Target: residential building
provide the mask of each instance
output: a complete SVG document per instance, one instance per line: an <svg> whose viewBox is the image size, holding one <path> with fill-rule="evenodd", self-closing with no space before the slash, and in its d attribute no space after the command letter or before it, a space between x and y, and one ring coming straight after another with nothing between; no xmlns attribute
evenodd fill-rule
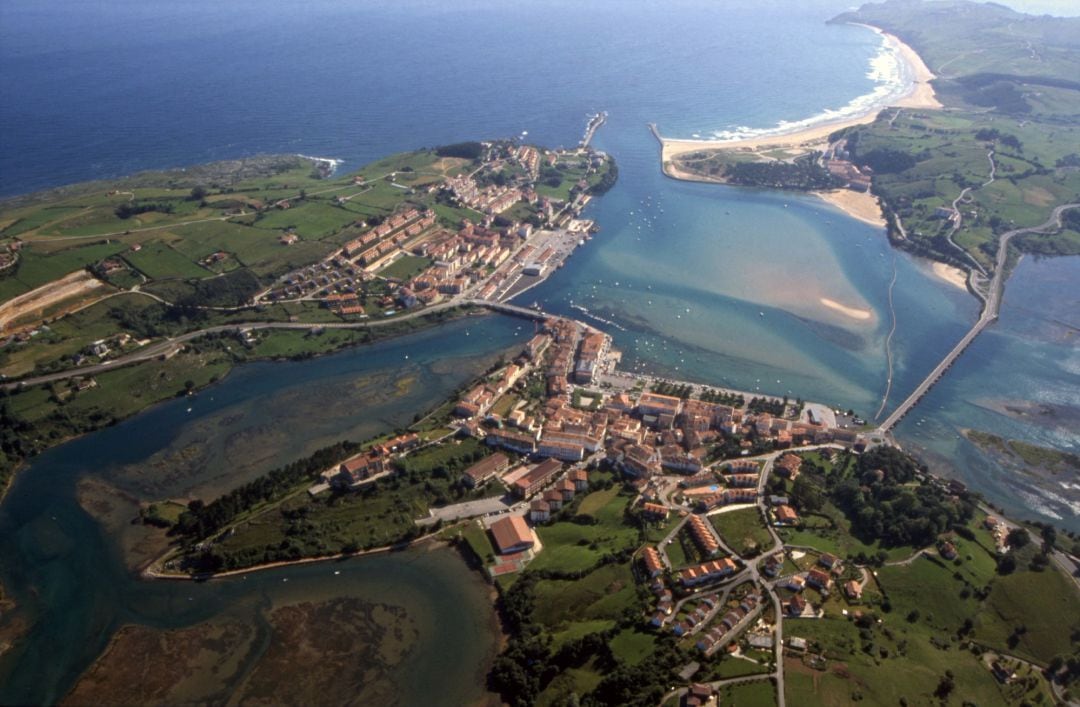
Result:
<svg viewBox="0 0 1080 707"><path fill-rule="evenodd" d="M684 587L690 587L724 578L734 573L736 569L735 563L729 558L718 560L712 560L683 570L680 574L680 581Z"/></svg>
<svg viewBox="0 0 1080 707"><path fill-rule="evenodd" d="M509 430L493 430L487 433L485 441L488 445L501 447L525 455L535 453L537 448L536 435L517 432Z"/></svg>
<svg viewBox="0 0 1080 707"><path fill-rule="evenodd" d="M798 523L799 517L796 511L791 506L785 505L776 507L773 511L777 524L786 525L794 525Z"/></svg>
<svg viewBox="0 0 1080 707"><path fill-rule="evenodd" d="M831 576L826 572L817 568L813 568L808 572L806 580L807 584L821 590L827 591L831 583Z"/></svg>
<svg viewBox="0 0 1080 707"><path fill-rule="evenodd" d="M644 392L640 397L637 404L638 413L644 416L648 415L659 416L665 414L669 415L673 418L678 415L683 401L677 397L658 394L649 392Z"/></svg>
<svg viewBox="0 0 1080 707"><path fill-rule="evenodd" d="M576 491L581 492L587 491L589 487L588 473L583 469L573 469L568 473L567 477L574 485Z"/></svg>
<svg viewBox="0 0 1080 707"><path fill-rule="evenodd" d="M529 498L550 482L562 468L562 463L555 459L547 459L534 467L526 474L514 482L512 491L520 498Z"/></svg>
<svg viewBox="0 0 1080 707"><path fill-rule="evenodd" d="M669 512L668 508L660 504L648 502L642 504L642 510L647 519L655 521L665 520L668 518Z"/></svg>
<svg viewBox="0 0 1080 707"><path fill-rule="evenodd" d="M465 470L463 480L468 487L473 488L481 486L509 466L509 458L500 452L496 452L475 463Z"/></svg>
<svg viewBox="0 0 1080 707"><path fill-rule="evenodd" d="M720 552L720 546L714 535L710 530L706 521L701 516L695 515L691 515L687 522L686 527L693 541L703 555L710 557Z"/></svg>
<svg viewBox="0 0 1080 707"><path fill-rule="evenodd" d="M534 524L546 522L550 519L550 513L551 509L549 504L545 501L541 499L536 499L530 503L530 519Z"/></svg>
<svg viewBox="0 0 1080 707"><path fill-rule="evenodd" d="M659 553L655 547L646 547L641 556L642 562L647 573L650 578L654 578L660 576L664 571L664 567Z"/></svg>

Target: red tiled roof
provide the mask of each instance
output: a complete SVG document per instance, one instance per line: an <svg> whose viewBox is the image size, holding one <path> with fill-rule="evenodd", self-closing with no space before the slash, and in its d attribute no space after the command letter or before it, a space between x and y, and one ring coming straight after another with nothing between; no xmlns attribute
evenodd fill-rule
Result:
<svg viewBox="0 0 1080 707"><path fill-rule="evenodd" d="M532 532L528 527L523 517L519 516L510 516L501 519L492 524L490 529L496 544L501 554L512 548L525 544L530 544L534 543Z"/></svg>

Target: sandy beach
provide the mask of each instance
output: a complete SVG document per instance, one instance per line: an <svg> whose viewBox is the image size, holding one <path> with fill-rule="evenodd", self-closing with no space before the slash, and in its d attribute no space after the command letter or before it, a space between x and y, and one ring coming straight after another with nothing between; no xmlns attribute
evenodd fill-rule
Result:
<svg viewBox="0 0 1080 707"><path fill-rule="evenodd" d="M846 189L837 189L823 192L812 192L818 197L841 210L847 215L874 226L879 227L884 227L886 223L876 197L868 192L862 192Z"/></svg>
<svg viewBox="0 0 1080 707"><path fill-rule="evenodd" d="M850 318L862 321L871 319L872 315L872 311L847 306L828 298L822 297L819 300L821 304Z"/></svg>
<svg viewBox="0 0 1080 707"><path fill-rule="evenodd" d="M931 270L936 277L963 290L967 290L967 274L960 268L936 261L931 263Z"/></svg>
<svg viewBox="0 0 1080 707"><path fill-rule="evenodd" d="M820 123L803 129L786 133L732 140L678 139L659 138L662 145L662 159L667 173L666 163L677 155L704 149L728 149L753 150L785 148L807 151L826 142L829 135L842 128L873 122L880 111L888 105L916 109L937 109L941 107L929 82L935 77L917 53L893 35L868 25L859 25L867 28L882 36L890 49L899 55L905 63L913 81L912 85L904 95L888 101L886 105L871 106L864 113L841 120ZM674 177L681 178L676 174L669 174Z"/></svg>

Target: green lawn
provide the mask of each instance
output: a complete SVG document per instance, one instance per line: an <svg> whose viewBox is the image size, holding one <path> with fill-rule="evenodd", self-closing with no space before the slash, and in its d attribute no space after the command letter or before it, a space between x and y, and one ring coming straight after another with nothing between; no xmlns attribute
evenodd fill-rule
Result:
<svg viewBox="0 0 1080 707"><path fill-rule="evenodd" d="M771 680L760 680L749 683L725 686L720 689L720 705L736 705L740 707L769 707L777 703L776 690Z"/></svg>
<svg viewBox="0 0 1080 707"><path fill-rule="evenodd" d="M496 553L487 531L477 521L471 521L449 532L460 533L462 537L468 544L472 551L484 565L488 565L494 562Z"/></svg>
<svg viewBox="0 0 1080 707"><path fill-rule="evenodd" d="M628 665L637 665L650 655L656 649L656 633L648 632L635 628L633 629L625 629L613 637L609 643L612 653Z"/></svg>
<svg viewBox="0 0 1080 707"><path fill-rule="evenodd" d="M272 330L267 333L260 333L257 342L251 350L251 354L263 358L290 357L305 354L323 353L336 350L343 347L363 342L366 338L366 332L355 330L325 330L320 334L312 334L306 331L292 330Z"/></svg>
<svg viewBox="0 0 1080 707"><path fill-rule="evenodd" d="M671 567L675 569L686 567L694 563L696 557L687 554L682 536L685 534L682 531L673 538L671 543L664 546L664 549L668 557Z"/></svg>
<svg viewBox="0 0 1080 707"><path fill-rule="evenodd" d="M759 509L755 507L716 514L708 516L709 520L732 550L739 554L753 554L772 545L772 540L761 516Z"/></svg>
<svg viewBox="0 0 1080 707"><path fill-rule="evenodd" d="M709 665L707 675L709 680L714 680L758 674L772 671L771 664L754 662L740 658L735 657L721 656ZM696 675L694 679L706 679L701 675Z"/></svg>
<svg viewBox="0 0 1080 707"><path fill-rule="evenodd" d="M387 278L394 278L402 281L406 281L417 275L427 268L433 263L432 259L423 256L405 255L396 260L391 264L379 271L378 275Z"/></svg>
<svg viewBox="0 0 1080 707"><path fill-rule="evenodd" d="M617 486L610 489L589 494L581 502L577 513L592 515L602 522L596 525L587 525L564 521L536 528L544 548L530 565L530 569L547 569L561 571L581 571L594 566L605 554L635 547L637 543L638 531L622 522L622 515L631 498L620 494Z"/></svg>
<svg viewBox="0 0 1080 707"><path fill-rule="evenodd" d="M1080 632L1080 596L1074 583L1056 570L1049 569L1042 572L1019 571L996 579L984 609L976 619L976 637L996 648L1041 664L1047 663L1053 656L1070 651L1070 636ZM1020 625L1027 627L1014 647L1009 647L1008 636Z"/></svg>

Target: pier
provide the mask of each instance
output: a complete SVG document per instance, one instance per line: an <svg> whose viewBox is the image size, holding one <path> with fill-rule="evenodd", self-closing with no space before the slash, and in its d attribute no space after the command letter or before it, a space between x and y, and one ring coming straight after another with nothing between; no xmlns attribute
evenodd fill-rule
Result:
<svg viewBox="0 0 1080 707"><path fill-rule="evenodd" d="M1042 233L1060 228L1063 211L1080 207L1080 202L1058 206L1047 221L1037 226L1015 229L1002 235L999 243L993 277L990 282L982 311L978 319L971 328L922 381L915 389L882 423L876 431L881 434L888 433L929 391L944 375L964 351L981 332L998 318L1002 299L1009 242L1013 237L1030 233Z"/></svg>

